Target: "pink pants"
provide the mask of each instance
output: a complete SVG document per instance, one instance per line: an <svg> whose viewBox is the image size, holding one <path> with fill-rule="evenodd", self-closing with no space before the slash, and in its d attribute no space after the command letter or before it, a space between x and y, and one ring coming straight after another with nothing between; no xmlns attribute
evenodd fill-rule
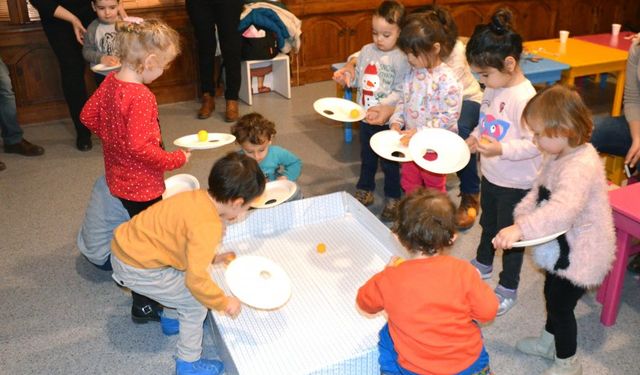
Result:
<svg viewBox="0 0 640 375"><path fill-rule="evenodd" d="M406 194L410 194L419 187L426 187L435 189L446 193L446 175L433 173L423 169L413 162L401 163L401 186Z"/></svg>

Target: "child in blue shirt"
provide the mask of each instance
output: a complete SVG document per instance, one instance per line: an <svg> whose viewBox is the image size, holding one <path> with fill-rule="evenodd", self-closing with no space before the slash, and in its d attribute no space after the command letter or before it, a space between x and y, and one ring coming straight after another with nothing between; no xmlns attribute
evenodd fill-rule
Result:
<svg viewBox="0 0 640 375"><path fill-rule="evenodd" d="M255 112L242 116L231 128L231 133L236 137L236 141L241 148L241 152L256 160L268 181L283 180L289 180L294 182L300 177L302 164L300 159L296 155L285 149L279 146L272 145L272 140L276 133L275 124L264 117L260 114ZM298 194L292 199L301 198L302 195Z"/></svg>

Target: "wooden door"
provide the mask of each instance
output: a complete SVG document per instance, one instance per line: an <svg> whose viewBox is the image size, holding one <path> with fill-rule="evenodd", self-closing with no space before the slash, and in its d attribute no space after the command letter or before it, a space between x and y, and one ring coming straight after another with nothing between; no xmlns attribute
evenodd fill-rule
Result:
<svg viewBox="0 0 640 375"><path fill-rule="evenodd" d="M349 25L348 52L350 54L359 51L363 46L372 42L372 12L363 12L352 16L346 17L345 22Z"/></svg>
<svg viewBox="0 0 640 375"><path fill-rule="evenodd" d="M455 4L447 7L457 25L459 36L469 37L472 35L476 25L481 24L486 22L482 9L474 4ZM487 15L488 20L490 15Z"/></svg>
<svg viewBox="0 0 640 375"><path fill-rule="evenodd" d="M302 20L302 45L300 53L300 64L299 71L302 82L313 82L331 78L330 65L337 62L344 61L347 56L348 27L341 18L330 16L313 16Z"/></svg>

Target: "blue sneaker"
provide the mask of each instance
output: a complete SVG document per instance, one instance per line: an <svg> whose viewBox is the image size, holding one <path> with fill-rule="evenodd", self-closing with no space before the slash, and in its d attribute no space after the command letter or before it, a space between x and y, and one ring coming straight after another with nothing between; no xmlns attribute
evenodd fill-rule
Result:
<svg viewBox="0 0 640 375"><path fill-rule="evenodd" d="M222 362L217 360L200 359L196 361L192 362L187 362L178 358L176 360L176 375L218 375L223 373L224 367Z"/></svg>
<svg viewBox="0 0 640 375"><path fill-rule="evenodd" d="M165 317L164 313L160 313L160 321L161 327L163 334L168 336L175 335L179 333L179 320L166 317Z"/></svg>

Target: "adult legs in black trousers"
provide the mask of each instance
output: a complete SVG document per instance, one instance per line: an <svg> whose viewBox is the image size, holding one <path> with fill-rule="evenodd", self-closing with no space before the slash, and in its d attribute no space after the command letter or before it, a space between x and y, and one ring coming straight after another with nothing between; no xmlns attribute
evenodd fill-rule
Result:
<svg viewBox="0 0 640 375"><path fill-rule="evenodd" d="M215 95L214 70L214 61L216 45L215 29L217 29L225 72L225 98L227 102L226 121L234 121L238 118L237 103L241 77L241 34L238 28L243 5L242 0L186 0L186 6L189 17L193 26L198 45L199 68L201 91L212 99Z"/></svg>
<svg viewBox="0 0 640 375"><path fill-rule="evenodd" d="M76 132L76 145L79 150L83 151L87 151L92 148L91 137L91 133L80 121L80 113L87 99L87 93L84 75L86 63L82 55L82 47L76 39L72 25L68 22L56 19L42 23L45 34L57 58L60 68L62 86L63 92ZM77 15L85 27L95 18L95 14L91 13L83 16L82 14Z"/></svg>

